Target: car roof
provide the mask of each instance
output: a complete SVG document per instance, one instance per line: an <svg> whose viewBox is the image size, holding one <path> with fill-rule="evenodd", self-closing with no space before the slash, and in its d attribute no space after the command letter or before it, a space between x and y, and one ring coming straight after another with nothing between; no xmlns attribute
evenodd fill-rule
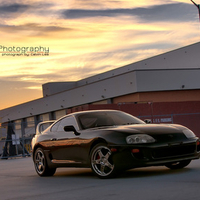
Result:
<svg viewBox="0 0 200 200"><path fill-rule="evenodd" d="M56 120L57 121L58 121L63 118L71 116L76 116L80 114L89 113L105 112L124 112L122 111L116 110L106 109L108 110L105 109L103 110L93 110L81 111L70 113L66 115L65 115L62 117Z"/></svg>
<svg viewBox="0 0 200 200"><path fill-rule="evenodd" d="M105 110L94 110L80 111L68 114L65 116L73 115L77 115L87 113L91 113L104 112L123 112L118 110L113 110L107 109L109 110L103 109Z"/></svg>

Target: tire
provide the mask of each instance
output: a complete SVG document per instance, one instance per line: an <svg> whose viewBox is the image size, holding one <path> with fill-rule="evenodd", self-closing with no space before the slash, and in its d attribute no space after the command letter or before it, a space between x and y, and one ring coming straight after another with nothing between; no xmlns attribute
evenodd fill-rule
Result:
<svg viewBox="0 0 200 200"><path fill-rule="evenodd" d="M34 163L35 169L38 175L41 176L53 176L56 170L56 168L54 168L50 169L47 164L46 158L44 153L43 149L39 148L37 149L36 150L34 156Z"/></svg>
<svg viewBox="0 0 200 200"><path fill-rule="evenodd" d="M116 174L116 165L113 163L112 158L112 154L111 150L107 147L107 145L103 143L100 143L95 146L94 147L91 151L90 158L90 162L92 171L100 178L104 179L114 177Z"/></svg>
<svg viewBox="0 0 200 200"><path fill-rule="evenodd" d="M191 160L185 160L183 161L171 163L166 164L165 166L171 169L181 169L185 167L190 164Z"/></svg>

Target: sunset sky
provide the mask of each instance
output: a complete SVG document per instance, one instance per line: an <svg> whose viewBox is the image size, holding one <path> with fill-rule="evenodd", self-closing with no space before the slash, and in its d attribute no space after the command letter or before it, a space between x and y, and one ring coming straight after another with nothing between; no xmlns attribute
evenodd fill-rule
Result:
<svg viewBox="0 0 200 200"><path fill-rule="evenodd" d="M0 0L0 98L0 109L6 108L42 97L42 84L50 82L75 81L131 63L191 44L195 43L200 41L200 26L198 12L197 8L192 4L190 0L131 0L51 0L47 1L35 0L8 0L4 1ZM194 1L200 5L200 0Z"/></svg>

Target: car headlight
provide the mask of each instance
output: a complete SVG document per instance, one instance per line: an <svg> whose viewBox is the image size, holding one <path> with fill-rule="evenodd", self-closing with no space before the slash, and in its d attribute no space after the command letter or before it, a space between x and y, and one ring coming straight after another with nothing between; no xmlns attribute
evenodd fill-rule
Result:
<svg viewBox="0 0 200 200"><path fill-rule="evenodd" d="M192 132L192 131L188 129L184 129L183 132L187 138L193 138L197 136Z"/></svg>
<svg viewBox="0 0 200 200"><path fill-rule="evenodd" d="M154 143L155 141L156 140L152 137L146 134L139 134L135 135L131 135L126 138L126 142L129 144L137 144L150 143Z"/></svg>

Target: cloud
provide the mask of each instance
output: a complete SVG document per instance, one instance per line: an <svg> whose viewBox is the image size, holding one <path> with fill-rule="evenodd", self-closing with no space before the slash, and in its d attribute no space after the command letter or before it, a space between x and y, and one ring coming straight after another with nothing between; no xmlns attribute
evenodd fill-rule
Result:
<svg viewBox="0 0 200 200"><path fill-rule="evenodd" d="M136 17L140 20L144 22L155 21L190 21L192 20L191 16L193 16L194 10L192 5L184 3L175 3L171 4L167 4L151 6L149 7L125 9L115 9L89 10L75 9L67 10L69 9L63 10L62 15L65 19L78 19L82 18L101 17L110 17L127 16L131 16Z"/></svg>
<svg viewBox="0 0 200 200"><path fill-rule="evenodd" d="M33 32L28 33L33 36L36 35L44 35L48 33L56 32L67 31L71 31L74 29L60 26L50 25L42 25L38 23L25 23L27 24L19 25L8 25L0 24L0 31L7 32L7 33L12 32L21 32L26 31L28 30Z"/></svg>
<svg viewBox="0 0 200 200"><path fill-rule="evenodd" d="M21 103L17 99L23 98L23 101L29 101L30 97L36 98L41 97L41 85L47 82L75 81L119 67L183 46L198 41L199 35L198 13L194 6L189 0L184 3L177 3L177 1L165 0L134 1L130 0L76 0L70 1L56 0L49 0L47 3L40 0L0 0L0 27L1 41L0 45L8 47L35 47L40 46L49 48L50 52L49 56L36 56L22 57L1 56L0 80L2 99L5 103L12 100L13 104Z"/></svg>
<svg viewBox="0 0 200 200"><path fill-rule="evenodd" d="M47 16L50 12L51 15L50 9L55 5L51 3L36 2L18 3L8 2L6 3L2 2L4 3L0 3L0 17L5 18L15 18L20 16L26 13L27 15L34 14L38 15L38 14L42 15L46 14Z"/></svg>
<svg viewBox="0 0 200 200"><path fill-rule="evenodd" d="M0 5L0 13L2 14L6 14L7 12L7 14L19 12L23 12L29 8L29 7L30 6L21 4L13 3L15 4L5 5Z"/></svg>
<svg viewBox="0 0 200 200"><path fill-rule="evenodd" d="M2 95L3 93L3 97L1 100L0 109L1 109L19 104L32 100L39 98L42 96L42 89L41 84L35 83L27 83L20 81L8 79L6 77L4 78L0 78L1 92ZM30 88L34 87L38 87L38 89L35 88L34 91L32 88L31 92L29 88ZM39 87L41 88L39 91Z"/></svg>

